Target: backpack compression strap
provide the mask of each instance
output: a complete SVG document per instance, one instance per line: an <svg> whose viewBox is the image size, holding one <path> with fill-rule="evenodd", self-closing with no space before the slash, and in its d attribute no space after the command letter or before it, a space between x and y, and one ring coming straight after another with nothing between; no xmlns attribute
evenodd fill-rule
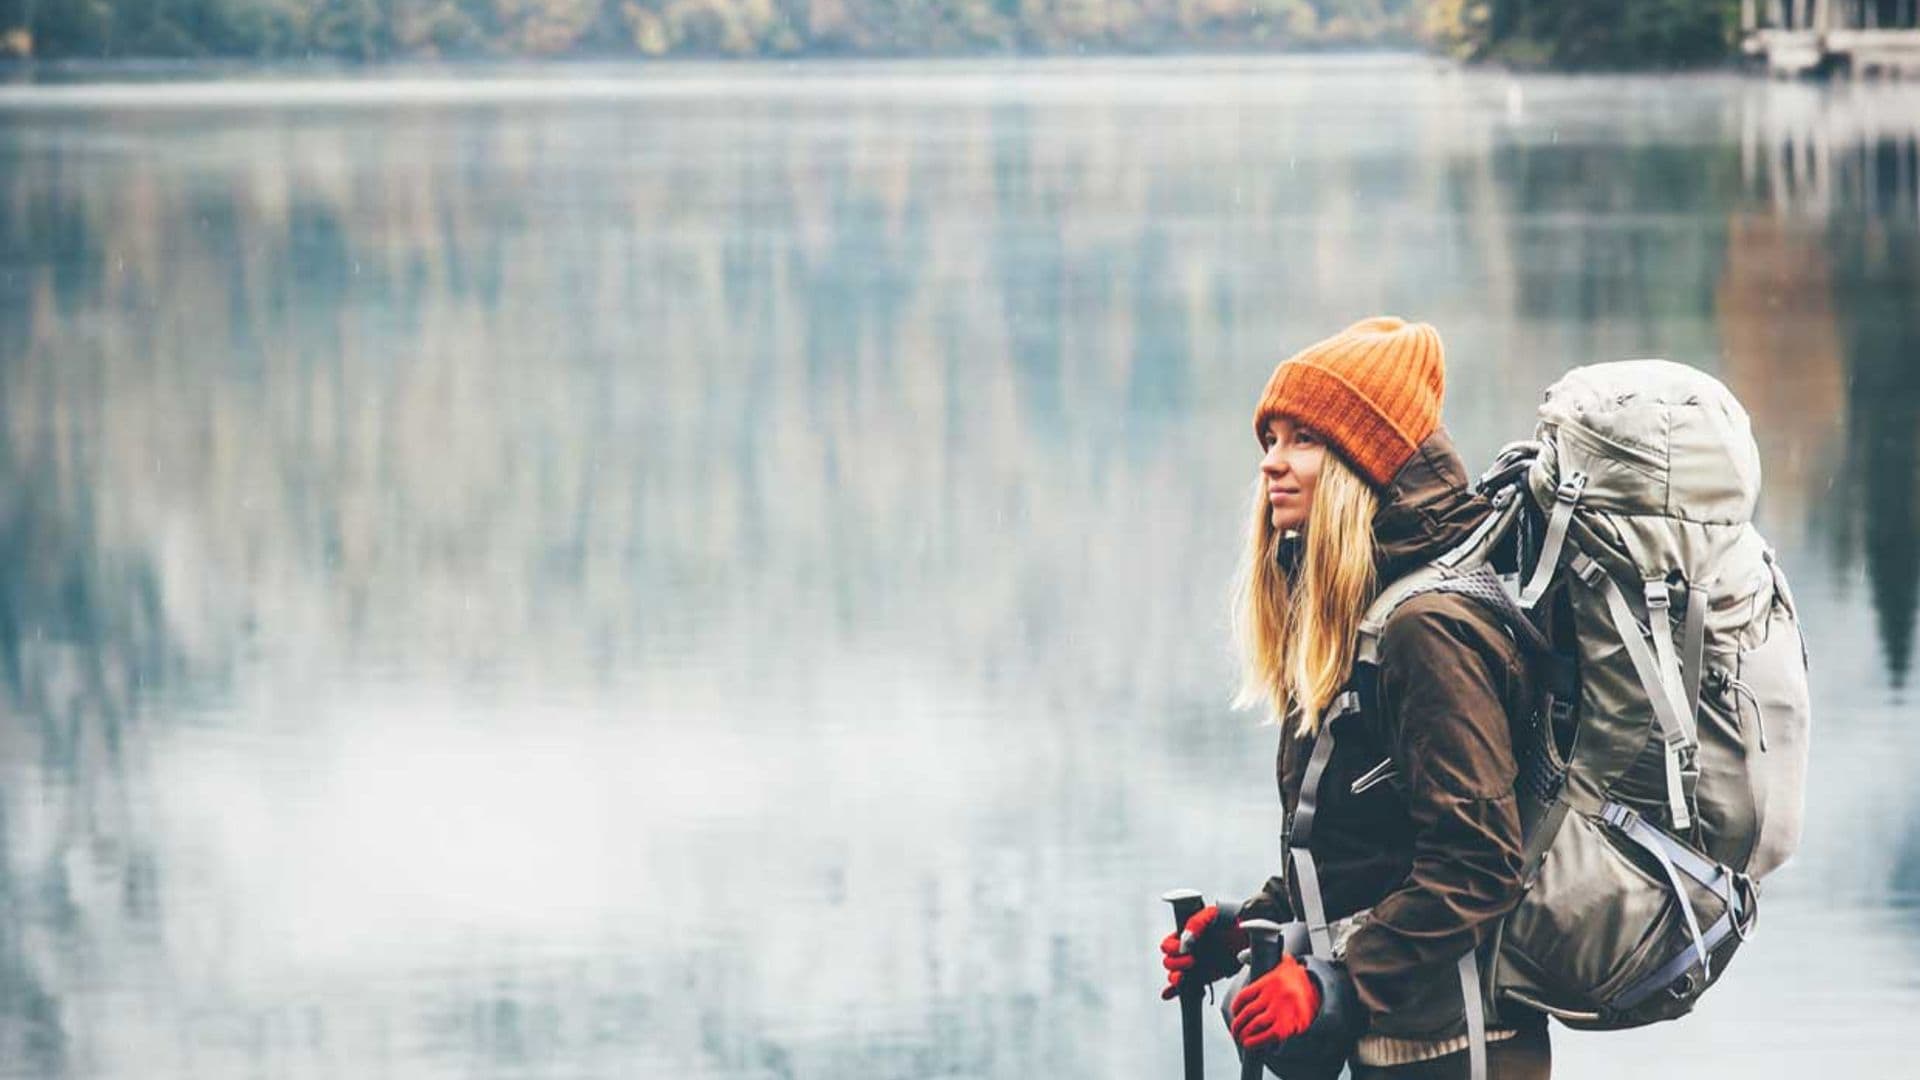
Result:
<svg viewBox="0 0 1920 1080"><path fill-rule="evenodd" d="M1671 886L1675 904L1683 916L1703 980L1711 979L1709 951L1681 878L1683 866L1687 875L1711 890L1724 881L1723 897L1729 912L1737 911L1730 878L1724 867L1708 864L1641 819L1635 811L1625 805L1609 802L1603 807L1602 818L1650 854L1663 869Z"/></svg>
<svg viewBox="0 0 1920 1080"><path fill-rule="evenodd" d="M1697 717L1704 659L1705 623L1709 601L1706 588L1696 585L1689 585L1683 630L1682 676L1689 717Z"/></svg>
<svg viewBox="0 0 1920 1080"><path fill-rule="evenodd" d="M1696 743L1688 724L1688 692L1681 684L1687 677L1675 658L1666 584L1658 579L1646 583L1645 594L1651 627L1642 627L1616 582L1599 563L1582 553L1573 560L1571 568L1577 578L1603 595L1615 632L1626 647L1631 664L1652 707L1663 739L1670 825L1676 830L1687 830L1692 824L1686 799L1681 764L1682 755ZM1698 637L1704 642L1704 604L1689 601L1689 622L1698 617L1702 622ZM1687 627L1689 651L1693 646L1694 631ZM1687 665L1697 671L1700 663L1697 658ZM1648 637L1653 637L1653 647L1649 648Z"/></svg>
<svg viewBox="0 0 1920 1080"><path fill-rule="evenodd" d="M1603 806L1602 818L1659 861L1674 887L1674 895L1687 919L1693 945L1677 954L1658 969L1618 993L1610 1006L1621 1011L1631 1010L1656 993L1668 989L1698 966L1703 980L1710 978L1709 955L1730 934L1744 938L1750 932L1756 913L1751 877L1707 859L1643 820L1630 808L1610 801ZM1725 908L1718 920L1704 931L1700 931L1678 879L1682 874L1722 898Z"/></svg>
<svg viewBox="0 0 1920 1080"><path fill-rule="evenodd" d="M1518 597L1522 609L1530 610L1538 604L1550 585L1566 542L1573 513L1583 493L1588 478L1584 473L1572 472L1556 489L1554 506L1550 512L1540 554Z"/></svg>

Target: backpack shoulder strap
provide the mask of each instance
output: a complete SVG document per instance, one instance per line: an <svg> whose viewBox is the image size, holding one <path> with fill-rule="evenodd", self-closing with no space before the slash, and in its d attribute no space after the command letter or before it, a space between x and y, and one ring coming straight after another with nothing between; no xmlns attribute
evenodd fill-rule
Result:
<svg viewBox="0 0 1920 1080"><path fill-rule="evenodd" d="M1390 617L1406 602L1427 592L1456 593L1479 602L1500 619L1525 649L1546 649L1546 642L1537 629L1513 601L1498 577L1487 566L1489 555L1519 517L1520 503L1516 489L1508 488L1496 499L1495 508L1461 543L1386 586L1363 614L1358 630L1354 663L1378 667L1380 638Z"/></svg>

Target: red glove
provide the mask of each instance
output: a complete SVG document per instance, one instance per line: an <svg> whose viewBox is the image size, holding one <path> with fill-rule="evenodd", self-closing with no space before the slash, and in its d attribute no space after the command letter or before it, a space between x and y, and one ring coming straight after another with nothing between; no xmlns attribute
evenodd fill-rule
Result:
<svg viewBox="0 0 1920 1080"><path fill-rule="evenodd" d="M1274 969L1246 985L1231 1002L1233 1038L1243 1049L1252 1050L1273 1045L1306 1031L1320 1011L1322 997L1318 987L1302 965L1289 954Z"/></svg>
<svg viewBox="0 0 1920 1080"><path fill-rule="evenodd" d="M1235 920L1221 919L1218 905L1208 905L1189 918L1182 934L1169 934L1162 940L1163 966L1168 970L1168 985L1162 992L1162 1000L1170 1000L1179 994L1183 978L1206 983L1235 972L1240 968L1239 952L1248 947L1248 937Z"/></svg>

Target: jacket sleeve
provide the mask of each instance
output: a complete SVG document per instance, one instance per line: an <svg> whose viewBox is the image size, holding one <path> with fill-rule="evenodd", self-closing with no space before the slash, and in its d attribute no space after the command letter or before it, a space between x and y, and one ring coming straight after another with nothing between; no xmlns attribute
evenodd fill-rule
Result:
<svg viewBox="0 0 1920 1080"><path fill-rule="evenodd" d="M1277 876L1269 877L1256 894L1241 903L1237 917L1266 919L1283 924L1294 919L1288 894L1283 877Z"/></svg>
<svg viewBox="0 0 1920 1080"><path fill-rule="evenodd" d="M1487 939L1520 896L1523 838L1512 787L1516 774L1506 703L1521 675L1517 650L1492 617L1453 598L1421 597L1409 602L1386 626L1380 648L1378 717L1401 778L1414 831L1410 871L1403 883L1379 902L1349 942L1344 963L1375 1032L1403 1037L1434 1037L1459 1024L1459 984L1448 973L1461 956Z"/></svg>

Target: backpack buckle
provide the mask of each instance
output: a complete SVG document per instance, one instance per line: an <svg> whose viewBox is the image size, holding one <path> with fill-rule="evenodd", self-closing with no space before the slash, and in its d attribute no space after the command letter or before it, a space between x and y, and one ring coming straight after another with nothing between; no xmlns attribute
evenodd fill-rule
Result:
<svg viewBox="0 0 1920 1080"><path fill-rule="evenodd" d="M1582 472L1576 471L1570 473L1557 487L1555 493L1556 502L1572 504L1578 501L1587 483L1587 475Z"/></svg>
<svg viewBox="0 0 1920 1080"><path fill-rule="evenodd" d="M1624 832L1629 831L1639 819L1639 815L1632 807L1616 802L1609 802L1603 806L1600 816L1604 822Z"/></svg>
<svg viewBox="0 0 1920 1080"><path fill-rule="evenodd" d="M1571 722L1575 707L1574 702L1550 695L1547 710L1548 720L1558 728L1563 728Z"/></svg>
<svg viewBox="0 0 1920 1080"><path fill-rule="evenodd" d="M1669 609L1671 605L1671 600L1666 583L1664 579L1652 579L1644 583L1643 594L1646 604L1650 611L1655 610L1664 611Z"/></svg>
<svg viewBox="0 0 1920 1080"><path fill-rule="evenodd" d="M1600 563L1581 552L1569 564L1569 568L1576 578L1589 587L1595 587L1605 574L1605 569Z"/></svg>

